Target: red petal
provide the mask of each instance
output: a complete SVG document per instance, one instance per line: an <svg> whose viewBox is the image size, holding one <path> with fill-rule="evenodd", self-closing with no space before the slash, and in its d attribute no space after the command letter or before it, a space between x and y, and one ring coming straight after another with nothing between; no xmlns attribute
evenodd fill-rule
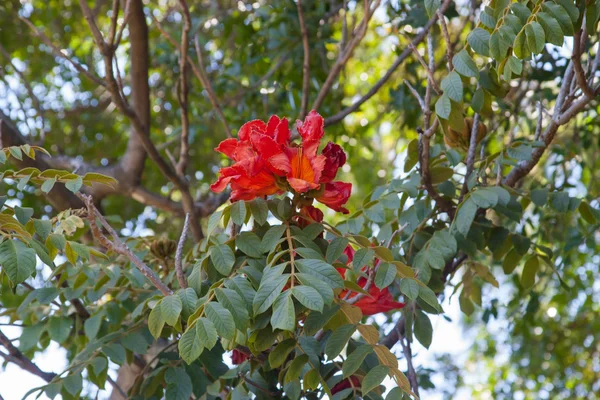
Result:
<svg viewBox="0 0 600 400"><path fill-rule="evenodd" d="M301 179L293 178L289 178L288 176L288 181L291 187L297 192L302 193L306 192L310 190L317 189L319 186L319 184L312 183Z"/></svg>
<svg viewBox="0 0 600 400"><path fill-rule="evenodd" d="M341 182L331 182L325 184L325 190L322 195L318 196L316 200L326 205L330 208L336 211L339 211L345 214L349 212L346 208L343 207L349 199L351 193L352 185L351 183Z"/></svg>
<svg viewBox="0 0 600 400"><path fill-rule="evenodd" d="M237 139L233 138L228 138L230 139L223 140L218 146L215 150L223 154L232 159L235 159L235 153L239 143Z"/></svg>
<svg viewBox="0 0 600 400"><path fill-rule="evenodd" d="M291 132L289 128L288 120L284 118L280 122L275 131L275 133L274 137L277 143L282 144L282 145L287 144L290 140L291 136Z"/></svg>
<svg viewBox="0 0 600 400"><path fill-rule="evenodd" d="M314 141L319 142L324 134L324 119L313 109L305 118L304 122L297 121L297 128L300 135L304 141Z"/></svg>
<svg viewBox="0 0 600 400"><path fill-rule="evenodd" d="M242 141L250 140L249 139L251 131L256 130L260 132L266 132L267 125L263 121L259 120L254 120L246 123L241 127L238 133L238 138Z"/></svg>

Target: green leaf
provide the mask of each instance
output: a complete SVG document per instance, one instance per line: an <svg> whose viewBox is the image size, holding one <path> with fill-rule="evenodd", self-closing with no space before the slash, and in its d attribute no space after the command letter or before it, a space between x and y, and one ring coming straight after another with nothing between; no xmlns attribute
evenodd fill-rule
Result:
<svg viewBox="0 0 600 400"><path fill-rule="evenodd" d="M467 77L479 77L479 70L475 62L471 57L467 51L463 49L457 54L453 58L453 63L456 71L460 74Z"/></svg>
<svg viewBox="0 0 600 400"><path fill-rule="evenodd" d="M441 81L441 86L447 96L452 100L460 103L463 99L463 85L462 80L456 71L452 71Z"/></svg>
<svg viewBox="0 0 600 400"><path fill-rule="evenodd" d="M348 244L348 240L344 237L337 237L330 242L327 248L326 255L326 261L331 264L337 260L342 255Z"/></svg>
<svg viewBox="0 0 600 400"><path fill-rule="evenodd" d="M433 291L428 287L419 285L419 297L426 303L438 311L441 312L443 311L441 305L440 305L437 297Z"/></svg>
<svg viewBox="0 0 600 400"><path fill-rule="evenodd" d="M254 315L259 315L269 309L287 282L290 274L285 274L273 279L266 280L261 281L259 288L253 300L253 307Z"/></svg>
<svg viewBox="0 0 600 400"><path fill-rule="evenodd" d="M196 305L198 298L196 293L194 289L187 287L189 288L178 290L176 294L180 297L182 304L182 317L185 321L191 314L193 314L196 309Z"/></svg>
<svg viewBox="0 0 600 400"><path fill-rule="evenodd" d="M236 224L242 226L245 222L247 212L246 205L244 201L235 201L231 206L230 210L231 216L231 220Z"/></svg>
<svg viewBox="0 0 600 400"><path fill-rule="evenodd" d="M543 51L545 44L545 35L544 31L542 27L538 22L533 21L528 24L525 27L526 34L529 48L531 51L539 54Z"/></svg>
<svg viewBox="0 0 600 400"><path fill-rule="evenodd" d="M526 30L522 30L516 37L513 43L513 49L515 56L521 59L525 59L529 57L531 53L531 51L529 48L526 34Z"/></svg>
<svg viewBox="0 0 600 400"><path fill-rule="evenodd" d="M304 366L309 360L308 355L304 354L296 357L290 364L287 370L285 378L285 383L295 380L299 378L301 373Z"/></svg>
<svg viewBox="0 0 600 400"><path fill-rule="evenodd" d="M441 0L425 0L424 3L427 14L430 18L434 15L441 4Z"/></svg>
<svg viewBox="0 0 600 400"><path fill-rule="evenodd" d="M203 348L201 341L197 338L197 324L189 328L185 331L181 337L178 343L178 347L179 353L182 359L188 364L190 364L194 361L202 354Z"/></svg>
<svg viewBox="0 0 600 400"><path fill-rule="evenodd" d="M261 240L255 233L251 232L243 232L236 236L236 244L237 248L247 255L254 258L262 258L262 251Z"/></svg>
<svg viewBox="0 0 600 400"><path fill-rule="evenodd" d="M433 327L429 318L425 313L420 310L416 312L416 316L414 324L414 332L415 336L419 341L425 348L429 348L431 344L432 340Z"/></svg>
<svg viewBox="0 0 600 400"><path fill-rule="evenodd" d="M267 202L263 199L259 197L247 203L250 209L252 215L255 221L260 225L264 225L267 220L268 216L268 211L269 211Z"/></svg>
<svg viewBox="0 0 600 400"><path fill-rule="evenodd" d="M221 305L231 312L238 329L243 332L248 326L250 317L249 316L247 306L243 298L235 290L226 288L217 288L215 291L216 297Z"/></svg>
<svg viewBox="0 0 600 400"><path fill-rule="evenodd" d="M333 331L326 344L325 350L328 360L332 360L338 356L344 348L348 342L355 331L356 330L356 326L352 324L347 324L339 327Z"/></svg>
<svg viewBox="0 0 600 400"><path fill-rule="evenodd" d="M217 334L217 330L214 324L209 319L202 317L197 320L195 326L196 335L199 343L201 346L209 350L210 350L216 345L218 338Z"/></svg>
<svg viewBox="0 0 600 400"><path fill-rule="evenodd" d="M574 34L575 30L572 20L566 10L561 6L555 3L551 2L543 2L542 7L543 11L547 12L555 18L558 22L564 35L568 36L572 36Z"/></svg>
<svg viewBox="0 0 600 400"><path fill-rule="evenodd" d="M296 260L296 266L300 272L313 276L328 284L332 288L343 288L344 283L342 278L338 271L331 265L319 260L308 260L305 259L301 260Z"/></svg>
<svg viewBox="0 0 600 400"><path fill-rule="evenodd" d="M48 332L51 339L61 344L67 340L69 336L71 331L72 321L70 318L60 317L53 317L49 319L48 326Z"/></svg>
<svg viewBox="0 0 600 400"><path fill-rule="evenodd" d="M474 219L478 208L474 201L469 198L462 203L453 222L453 229L460 233L466 237L470 229L472 223Z"/></svg>
<svg viewBox="0 0 600 400"><path fill-rule="evenodd" d="M397 274L396 266L389 263L381 263L378 268L376 273L374 282L377 287L382 289L390 285L394 280Z"/></svg>
<svg viewBox="0 0 600 400"><path fill-rule="evenodd" d="M534 255L529 258L525 263L521 277L521 284L524 289L530 289L534 285L537 272L539 268L539 261L538 256Z"/></svg>
<svg viewBox="0 0 600 400"><path fill-rule="evenodd" d="M373 350L370 345L361 345L356 348L347 358L342 367L343 378L347 378L356 372L368 354L369 355Z"/></svg>
<svg viewBox="0 0 600 400"><path fill-rule="evenodd" d="M543 28L545 33L545 37L548 42L557 46L562 46L564 42L564 35L560 25L556 19L550 14L543 11L536 14L537 21Z"/></svg>
<svg viewBox="0 0 600 400"><path fill-rule="evenodd" d="M161 313L165 321L168 325L173 326L177 323L183 307L182 302L179 296L175 295L170 295L162 299L160 303Z"/></svg>
<svg viewBox="0 0 600 400"><path fill-rule="evenodd" d="M261 250L265 253L269 253L273 251L280 240L282 236L286 229L286 225L275 225L268 230L263 237L261 243Z"/></svg>
<svg viewBox="0 0 600 400"><path fill-rule="evenodd" d="M36 261L36 255L35 251L19 241L11 240L5 240L0 246L0 265L1 265L11 281L16 285L26 280L35 271Z"/></svg>
<svg viewBox="0 0 600 400"><path fill-rule="evenodd" d="M155 307L151 311L149 315L148 322L148 328L150 332L155 339L159 338L161 334L166 321L163 316L161 310L160 302L155 305Z"/></svg>
<svg viewBox="0 0 600 400"><path fill-rule="evenodd" d="M322 297L317 290L309 286L295 286L292 290L293 295L302 305L311 310L322 312L324 305L324 301Z"/></svg>
<svg viewBox="0 0 600 400"><path fill-rule="evenodd" d="M104 313L100 311L95 314L89 318L84 322L84 330L85 334L88 339L93 340L97 335L101 326L104 317Z"/></svg>
<svg viewBox="0 0 600 400"><path fill-rule="evenodd" d="M400 291L411 300L416 300L419 294L419 285L415 280L411 279L402 279L400 282Z"/></svg>
<svg viewBox="0 0 600 400"><path fill-rule="evenodd" d="M296 273L295 277L299 279L302 284L314 288L320 295L323 299L325 304L331 304L334 299L334 293L332 288L326 283L311 275L300 273Z"/></svg>
<svg viewBox="0 0 600 400"><path fill-rule="evenodd" d="M583 201L579 206L578 210L579 210L581 216L587 223L592 224L596 224L597 220L594 210L586 201Z"/></svg>
<svg viewBox="0 0 600 400"><path fill-rule="evenodd" d="M519 263L523 255L513 248L506 256L504 259L503 264L503 270L505 274L509 274L513 272L516 267Z"/></svg>
<svg viewBox="0 0 600 400"><path fill-rule="evenodd" d="M193 391L193 385L189 376L183 368L169 368L165 375L165 380L167 383L167 387L165 395L165 400L189 400Z"/></svg>
<svg viewBox="0 0 600 400"><path fill-rule="evenodd" d="M74 193L77 193L81 188L83 184L83 182L82 177L78 177L75 179L73 179L66 182L65 185L67 189Z"/></svg>
<svg viewBox="0 0 600 400"><path fill-rule="evenodd" d="M47 193L48 193L51 191L55 184L57 180L55 176L54 178L46 180L42 183L41 188L42 192Z"/></svg>
<svg viewBox="0 0 600 400"><path fill-rule="evenodd" d="M15 215L17 219L21 224L25 225L30 219L33 215L34 211L32 208L27 207L23 208L15 205L14 209Z"/></svg>
<svg viewBox="0 0 600 400"><path fill-rule="evenodd" d="M232 314L220 304L216 302L211 302L206 304L205 305L205 314L208 318L214 325L216 329L220 336L224 338L229 340L233 340L235 336L235 330L236 332L235 323Z"/></svg>
<svg viewBox="0 0 600 400"><path fill-rule="evenodd" d="M291 352L295 347L296 343L295 339L290 338L285 340L281 342L270 352L268 357L269 363L272 368L277 368L281 366L285 361L288 357Z"/></svg>
<svg viewBox="0 0 600 400"><path fill-rule="evenodd" d="M210 237L213 232L217 227L218 226L223 214L222 210L213 213L209 218L207 230L207 238Z"/></svg>
<svg viewBox="0 0 600 400"><path fill-rule="evenodd" d="M502 36L499 31L494 31L490 37L489 44L490 56L500 62L506 58L507 52L512 43Z"/></svg>
<svg viewBox="0 0 600 400"><path fill-rule="evenodd" d="M63 379L63 386L67 392L74 396L76 396L82 389L82 378L80 373L75 373L70 375Z"/></svg>
<svg viewBox="0 0 600 400"><path fill-rule="evenodd" d="M527 21L531 14L531 12L527 6L518 2L514 2L516 3L511 4L511 11L520 19L523 24L527 23Z"/></svg>
<svg viewBox="0 0 600 400"><path fill-rule="evenodd" d="M435 109L436 113L440 118L445 119L449 119L451 111L452 111L452 105L449 97L445 94L441 95L443 96L440 96L435 105Z"/></svg>
<svg viewBox="0 0 600 400"><path fill-rule="evenodd" d="M560 213L566 213L569 209L570 198L568 192L555 192L550 195L550 206L556 211Z"/></svg>
<svg viewBox="0 0 600 400"><path fill-rule="evenodd" d="M389 367L382 365L377 365L371 369L363 379L361 391L363 396L367 394L372 390L379 386L383 381L387 375L389 371Z"/></svg>
<svg viewBox="0 0 600 400"><path fill-rule="evenodd" d="M484 29L480 28L476 28L467 36L467 40L469 44L477 53L486 57L490 55L490 44L489 46L490 38L490 33Z"/></svg>
<svg viewBox="0 0 600 400"><path fill-rule="evenodd" d="M478 207L483 208L491 208L497 205L498 201L498 195L494 191L487 188L479 188L471 194L470 198Z"/></svg>
<svg viewBox="0 0 600 400"><path fill-rule="evenodd" d="M273 313L271 317L271 326L275 329L280 329L286 331L294 331L296 326L295 309L291 295L290 290L280 293L273 305Z"/></svg>
<svg viewBox="0 0 600 400"><path fill-rule="evenodd" d="M235 263L235 254L228 245L222 244L211 247L210 252L210 257L216 270L222 275L227 276L230 274L233 267Z"/></svg>
<svg viewBox="0 0 600 400"><path fill-rule="evenodd" d="M480 20L483 25L491 29L493 29L496 25L496 18L484 10L480 14Z"/></svg>
<svg viewBox="0 0 600 400"><path fill-rule="evenodd" d="M375 255L374 251L370 248L361 248L356 251L353 260L352 265L353 263L353 268L357 271L366 266L370 266L372 263Z"/></svg>

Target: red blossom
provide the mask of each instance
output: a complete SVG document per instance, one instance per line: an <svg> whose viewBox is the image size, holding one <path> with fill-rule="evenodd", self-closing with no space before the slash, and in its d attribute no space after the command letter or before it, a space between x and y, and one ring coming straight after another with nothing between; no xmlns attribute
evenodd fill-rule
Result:
<svg viewBox="0 0 600 400"><path fill-rule="evenodd" d="M341 381L332 387L331 392L332 396L333 395L346 389L354 387L355 388L360 388L361 384L360 381L357 376L352 375L352 376L348 378Z"/></svg>
<svg viewBox="0 0 600 400"><path fill-rule="evenodd" d="M238 138L227 139L220 143L216 150L224 154L235 162L232 166L221 169L219 178L210 188L216 192L222 192L230 184L232 191L231 201L249 200L290 190L295 194L302 194L305 201L315 199L336 211L347 213L345 206L351 192L351 183L333 182L338 170L346 161L346 156L340 146L330 142L324 148L322 154L317 154L324 131L324 119L313 109L303 121L297 121L296 125L302 141L298 144L291 143L291 133L287 120L273 115L267 123L259 120L253 120L243 125L238 132Z"/></svg>
<svg viewBox="0 0 600 400"><path fill-rule="evenodd" d="M361 309L363 315L368 316L403 308L405 303L395 301L392 296L387 287L381 290L373 284L371 284L368 290L369 295L363 297L353 304ZM352 263L354 255L354 249L348 245L344 251L348 258L348 264ZM366 285L368 279L364 277L360 277L357 283L363 289ZM342 268L337 268L341 276L345 277L346 270ZM348 290L345 290L339 293L339 298L345 298ZM351 299L359 294L357 293L353 293L348 297ZM362 271L369 267L365 266Z"/></svg>
<svg viewBox="0 0 600 400"><path fill-rule="evenodd" d="M248 355L236 349L235 348L232 352L232 357L231 355L232 360L232 364L237 365L241 364L245 361L249 359Z"/></svg>

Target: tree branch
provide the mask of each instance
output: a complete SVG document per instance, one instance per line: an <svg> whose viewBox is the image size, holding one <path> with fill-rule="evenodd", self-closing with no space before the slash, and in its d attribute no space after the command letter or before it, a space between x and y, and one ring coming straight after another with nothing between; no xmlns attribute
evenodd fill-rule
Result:
<svg viewBox="0 0 600 400"><path fill-rule="evenodd" d="M191 27L191 17L189 12L189 8L185 0L179 0L182 10L184 23L182 31L179 62L180 75L178 99L180 104L181 111L181 124L180 153L179 160L175 167L176 171L181 177L185 177L186 170L189 159L189 124L188 101L189 88L187 78L187 59L189 39L188 37ZM188 221L186 216L186 222Z"/></svg>
<svg viewBox="0 0 600 400"><path fill-rule="evenodd" d="M343 109L337 113L325 119L325 126L327 126L341 121L348 115L358 110L362 104L363 104L378 92L381 88L391 77L398 68L408 57L411 53L411 49L407 46L397 58L392 65L386 72L373 86L369 91L353 104ZM421 31L415 36L411 42L413 46L416 46L424 40L432 26L436 23L438 16L436 13L426 24ZM441 13L444 13L452 1L450 0L445 0L440 7Z"/></svg>
<svg viewBox="0 0 600 400"><path fill-rule="evenodd" d="M116 231L110 225L94 205L92 197L87 195L78 193L77 195L86 205L88 212L88 218L93 236L106 248L124 256L130 260L146 278L150 280L155 287L165 296L173 294L172 290L161 281L160 278L121 241ZM100 221L101 225L106 229L113 240L109 240L102 232L96 222L96 218Z"/></svg>
<svg viewBox="0 0 600 400"><path fill-rule="evenodd" d="M189 227L189 214L186 214L184 225L178 245L176 250L175 263L176 274L180 287L184 289L188 287L187 279L183 270L182 262L183 260L183 250L187 234Z"/></svg>
<svg viewBox="0 0 600 400"><path fill-rule="evenodd" d="M470 176L473 172L475 159L475 155L477 146L477 140L478 128L480 120L480 116L479 113L475 113L472 127L470 135L470 139L466 165L467 167L459 201L459 204L468 191L468 180Z"/></svg>
<svg viewBox="0 0 600 400"><path fill-rule="evenodd" d="M297 4L298 16L301 32L304 56L303 67L303 78L302 95L301 106L300 119L304 119L308 111L308 103L310 79L310 51L308 33L303 11L301 0L297 0Z"/></svg>
<svg viewBox="0 0 600 400"><path fill-rule="evenodd" d="M6 354L0 351L0 356L3 357L6 361L11 362L17 365L22 369L30 373L39 377L48 383L57 375L54 373L44 372L34 363L28 358L17 348L12 344L11 340L0 331L0 344L5 347L9 354Z"/></svg>

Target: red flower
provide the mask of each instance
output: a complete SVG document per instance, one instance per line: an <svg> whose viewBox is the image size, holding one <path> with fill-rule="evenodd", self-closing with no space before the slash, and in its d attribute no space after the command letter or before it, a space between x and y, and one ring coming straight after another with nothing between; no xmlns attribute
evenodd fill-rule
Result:
<svg viewBox="0 0 600 400"><path fill-rule="evenodd" d="M395 301L392 296L387 287L381 290L372 283L368 290L369 295L363 297L353 304L361 309L363 315L368 316L397 309L402 309L405 305L405 303ZM344 252L348 258L348 264L352 263L354 255L354 251L351 246L347 246ZM357 283L362 288L364 288L368 280L364 277L360 277ZM347 289L339 293L339 298L344 298L347 293ZM342 268L338 268L338 271L344 278L346 270ZM357 293L352 293L349 298L350 299L358 295ZM364 271L369 266L365 266L361 269Z"/></svg>
<svg viewBox="0 0 600 400"><path fill-rule="evenodd" d="M323 212L319 209L311 205L306 205L308 206L303 206L300 210L300 215L296 220L301 228L307 226L311 223L311 220L318 223L322 222L324 217Z"/></svg>
<svg viewBox="0 0 600 400"><path fill-rule="evenodd" d="M221 192L230 184L232 189L231 201L246 200L282 192L290 189L297 194L303 194L307 205L314 198L336 211L349 212L343 207L350 196L352 184L340 182L332 182L338 170L346 161L346 156L340 146L329 142L321 154L317 154L324 131L324 119L313 109L303 122L297 120L297 129L302 140L300 144L290 144L291 134L287 120L272 115L267 124L257 119L246 123L239 130L238 139L230 138L220 143L216 150L235 161L234 165L222 169L218 180L211 187L212 191Z"/></svg>
<svg viewBox="0 0 600 400"><path fill-rule="evenodd" d="M352 185L351 183L341 182L332 182L324 184L324 190L321 194L317 195L316 200L334 210L346 214L350 211L343 207L349 199L351 193Z"/></svg>
<svg viewBox="0 0 600 400"><path fill-rule="evenodd" d="M236 349L235 348L232 352L232 364L237 365L241 364L245 361L249 359L248 355Z"/></svg>
<svg viewBox="0 0 600 400"><path fill-rule="evenodd" d="M346 161L346 155L341 147L335 143L329 142L325 147L321 153L326 157L326 161L324 169L321 176L321 183L331 182L335 177L338 171L338 169L344 165Z"/></svg>
<svg viewBox="0 0 600 400"><path fill-rule="evenodd" d="M355 388L360 388L361 384L359 379L358 378L358 377L354 375L350 377L341 381L332 387L331 392L332 396L333 395L346 389L354 387Z"/></svg>

